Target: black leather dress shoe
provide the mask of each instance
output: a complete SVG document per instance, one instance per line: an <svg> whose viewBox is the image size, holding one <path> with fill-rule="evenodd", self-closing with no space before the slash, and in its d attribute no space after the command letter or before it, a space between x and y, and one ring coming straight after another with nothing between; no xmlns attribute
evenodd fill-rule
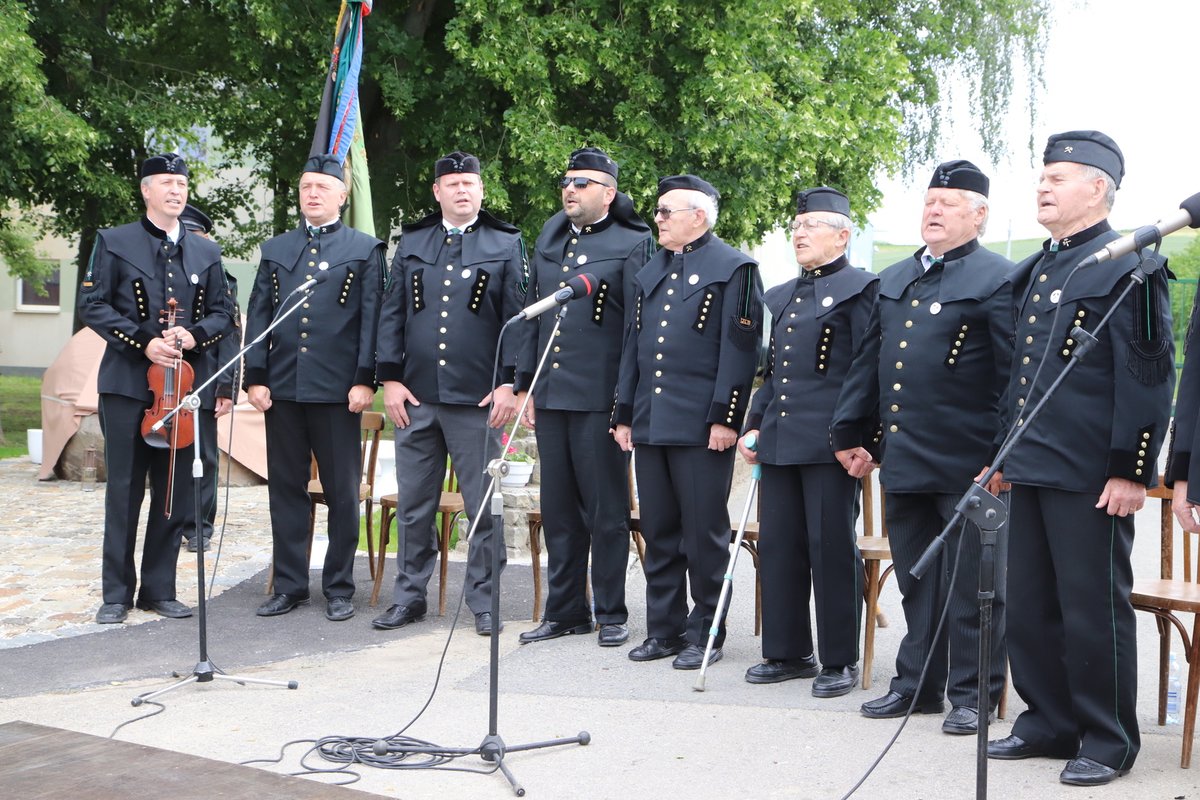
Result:
<svg viewBox="0 0 1200 800"><path fill-rule="evenodd" d="M296 596L282 593L278 593L273 595L258 608L256 612L257 616L275 616L285 614L297 607L308 604L311 599L307 596Z"/></svg>
<svg viewBox="0 0 1200 800"><path fill-rule="evenodd" d="M100 624L112 624L124 622L128 614L129 606L121 603L104 603L97 612L95 621Z"/></svg>
<svg viewBox="0 0 1200 800"><path fill-rule="evenodd" d="M427 610L423 607L415 607L393 604L382 614L372 620L372 624L375 628L383 630L390 630L399 628L411 623L421 621L424 617Z"/></svg>
<svg viewBox="0 0 1200 800"><path fill-rule="evenodd" d="M820 672L820 668L814 656L810 654L807 658L793 659L768 659L761 663L752 666L746 671L745 680L753 684L761 684L776 683L799 678L812 678Z"/></svg>
<svg viewBox="0 0 1200 800"><path fill-rule="evenodd" d="M349 619L354 616L355 610L352 602L350 598L342 597L332 597L327 600L326 617L331 621L343 621Z"/></svg>
<svg viewBox="0 0 1200 800"><path fill-rule="evenodd" d="M944 733L955 735L975 734L978 730L978 710L972 707L955 706L947 716L943 723L942 729ZM995 722L995 711L989 713L989 723Z"/></svg>
<svg viewBox="0 0 1200 800"><path fill-rule="evenodd" d="M538 627L531 631L524 632L519 635L519 643L523 644L554 639L573 634L586 634L592 632L592 626L590 622L574 623L545 620Z"/></svg>
<svg viewBox="0 0 1200 800"><path fill-rule="evenodd" d="M987 754L989 758L1004 760L1018 760L1035 757L1051 755L1047 749L1037 745L1031 744L1014 735L1010 735L1001 739L989 741L987 749Z"/></svg>
<svg viewBox="0 0 1200 800"><path fill-rule="evenodd" d="M1107 784L1122 776L1128 774L1129 770L1125 769L1118 770L1085 757L1079 757L1069 761L1060 775L1060 781L1065 784L1083 786L1095 786Z"/></svg>
<svg viewBox="0 0 1200 800"><path fill-rule="evenodd" d="M490 636L492 632L492 614L489 612L482 612L475 615L475 632L481 636ZM504 624L501 620L497 626L497 632L503 631Z"/></svg>
<svg viewBox="0 0 1200 800"><path fill-rule="evenodd" d="M820 698L828 698L841 696L849 693L854 687L858 679L859 673L857 665L850 665L839 667L832 667L826 666L815 679L812 686L812 696Z"/></svg>
<svg viewBox="0 0 1200 800"><path fill-rule="evenodd" d="M679 670L692 670L699 669L704 662L705 649L698 646L689 644L685 649L680 652L672 662L672 667ZM708 662L710 666L723 658L723 648L714 646L709 654Z"/></svg>
<svg viewBox="0 0 1200 800"><path fill-rule="evenodd" d="M139 600L136 605L140 609L155 612L165 617L178 619L191 617L193 612L191 608L175 599L168 600Z"/></svg>
<svg viewBox="0 0 1200 800"><path fill-rule="evenodd" d="M196 538L194 537L188 539L186 548L188 552L193 553L197 552ZM210 537L202 537L203 547L206 552L211 549Z"/></svg>
<svg viewBox="0 0 1200 800"><path fill-rule="evenodd" d="M628 653L628 659L640 662L655 660L678 654L687 646L687 641L682 637L664 639L651 637L646 639L643 643L631 649Z"/></svg>
<svg viewBox="0 0 1200 800"><path fill-rule="evenodd" d="M614 623L608 623L606 624L601 624L598 636L598 644L602 647L613 647L621 645L628 641L629 633L627 625Z"/></svg>
<svg viewBox="0 0 1200 800"><path fill-rule="evenodd" d="M882 719L903 717L907 712L912 701L912 697L907 697L896 692L892 691L885 696L863 704L860 710L863 716L875 719ZM929 714L942 713L944 706L943 701L938 700L917 704L912 713L917 714Z"/></svg>

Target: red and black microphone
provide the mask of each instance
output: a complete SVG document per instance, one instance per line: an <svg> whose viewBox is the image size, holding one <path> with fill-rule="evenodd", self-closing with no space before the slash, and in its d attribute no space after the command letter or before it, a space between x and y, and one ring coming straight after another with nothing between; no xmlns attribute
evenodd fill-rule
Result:
<svg viewBox="0 0 1200 800"><path fill-rule="evenodd" d="M528 306L509 320L509 324L519 320L534 318L547 311L557 307L577 298L589 296L595 291L597 280L594 274L588 273L581 273L566 281L566 285L553 294L538 301Z"/></svg>

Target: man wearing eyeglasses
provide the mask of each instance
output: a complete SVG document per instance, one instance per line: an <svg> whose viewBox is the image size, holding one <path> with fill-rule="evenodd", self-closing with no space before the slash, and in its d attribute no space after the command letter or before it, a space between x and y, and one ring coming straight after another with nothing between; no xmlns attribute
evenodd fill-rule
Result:
<svg viewBox="0 0 1200 800"><path fill-rule="evenodd" d="M896 674L886 695L863 704L860 713L870 718L901 717L915 701L914 714L942 713L946 696L953 706L941 729L948 734L976 733L979 713L993 711L1004 683L1004 573L997 574L990 664L978 666L978 571L981 543L979 530L971 524L954 532L932 568L919 582L909 572L952 516L957 501L996 452L1005 433L1001 400L1011 367L1013 326L1008 260L981 247L978 238L987 225L989 178L968 161L954 160L937 166L925 195L921 234L926 246L881 273L879 295L862 348L855 357L837 403L830 435L835 455L851 476L861 477L870 467L869 447L877 440L876 411L882 422L882 463L880 481L885 490L886 520L907 629L897 655ZM979 668L988 671L990 697L979 702L977 687ZM949 601L949 616L939 638L933 639L940 613ZM1005 564L1003 533L996 554L997 565ZM918 681L932 649L925 682ZM988 488L995 493L1001 487L997 478Z"/></svg>
<svg viewBox="0 0 1200 800"><path fill-rule="evenodd" d="M516 406L512 389L519 340L515 333L504 338L498 376L493 374L495 348L502 325L524 307L526 262L520 230L482 209L484 192L479 159L457 150L435 162L433 192L439 210L404 227L380 313L377 377L383 386L385 410L396 426L395 443L398 490L397 523L397 573L391 606L372 621L375 628L390 630L421 620L427 611L426 591L438 553L434 525L449 454L470 520L474 521L488 483L486 464L500 454L500 429L512 420ZM502 521L486 507L471 538L465 580L466 603L475 617L476 634L491 635L492 546L499 546L501 568L505 561Z"/></svg>
<svg viewBox="0 0 1200 800"><path fill-rule="evenodd" d="M590 549L592 593L600 647L618 646L628 640L625 578L629 551L627 457L609 434L609 418L625 324L632 319L633 277L655 251L648 225L638 217L628 196L617 190L618 164L599 148L587 147L572 152L560 183L563 208L546 222L538 239L530 268L529 301L555 294L572 276L585 272L595 275L597 286L587 301L569 304L559 330L554 333L555 314L542 314L534 323L537 334L529 337L518 366L517 389L527 388L540 357L554 334L552 351L535 387L526 422L536 430L541 471L541 511L548 558L548 589L545 618L540 626L519 636L521 644L592 632L593 626L586 595Z"/></svg>
<svg viewBox="0 0 1200 800"><path fill-rule="evenodd" d="M738 432L748 407L761 337L762 295L757 263L713 235L720 195L712 185L695 175L679 175L661 179L655 217L661 249L635 276L635 315L626 332L613 415L613 436L625 452L637 447L635 466L641 502L640 516L646 543L647 639L627 654L632 661L648 661L675 655L674 669L700 669L708 633L712 629L728 554L730 527L727 504ZM721 621L709 664L721 659L725 628ZM693 606L689 614L687 603L689 587Z"/></svg>
<svg viewBox="0 0 1200 800"><path fill-rule="evenodd" d="M847 196L826 186L799 193L792 240L801 275L768 291L763 299L772 316L770 356L763 384L754 397L739 451L749 464L762 464L760 554L763 601L762 663L749 667L745 680L759 685L815 676L811 693L818 698L849 694L857 680L862 607L863 568L854 537L854 507L859 482L842 468L831 450L828 435L833 409L853 356L861 346L879 287L876 275L851 267L845 255L850 238L850 205ZM814 588L820 664L815 657L809 607ZM745 445L751 433L758 439L756 452Z"/></svg>

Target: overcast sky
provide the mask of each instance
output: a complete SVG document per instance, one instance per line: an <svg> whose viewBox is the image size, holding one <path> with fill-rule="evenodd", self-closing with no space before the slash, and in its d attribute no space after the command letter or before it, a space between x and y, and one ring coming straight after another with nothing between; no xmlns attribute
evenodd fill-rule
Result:
<svg viewBox="0 0 1200 800"><path fill-rule="evenodd" d="M1125 229L1155 222L1178 207L1181 200L1200 191L1200 139L1196 124L1200 114L1193 82L1200 45L1200 4L1192 0L1054 0L1045 61L1045 87L1035 99L1038 117L1033 131L1037 157L1033 164L1027 145L1029 127L1025 96L1019 93L1010 111L1010 144L1007 162L996 165L983 155L977 135L968 124L955 124L937 160L916 168L910 184L899 178L880 182L885 195L882 207L870 216L877 242L918 243L921 197L937 162L964 157L980 165L991 178L991 216L985 240L1005 240L1011 223L1013 238L1044 237L1046 232L1035 221L1033 190L1046 138L1053 133L1077 129L1097 129L1113 137L1124 152L1127 169L1110 218L1115 228ZM965 94L954 102L966 103Z"/></svg>

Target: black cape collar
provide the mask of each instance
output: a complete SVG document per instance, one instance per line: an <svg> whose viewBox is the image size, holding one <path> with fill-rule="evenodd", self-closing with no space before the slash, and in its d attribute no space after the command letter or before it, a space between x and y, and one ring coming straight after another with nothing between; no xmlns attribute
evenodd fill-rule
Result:
<svg viewBox="0 0 1200 800"><path fill-rule="evenodd" d="M343 226L343 222L339 219L330 224L322 226L317 231L322 235L334 233L340 230ZM306 234L313 235L309 233L307 220L302 217L301 220L301 229L305 231Z"/></svg>
<svg viewBox="0 0 1200 800"><path fill-rule="evenodd" d="M709 243L715 237L709 228L703 235L682 247L681 252L683 254L691 253Z"/></svg>
<svg viewBox="0 0 1200 800"><path fill-rule="evenodd" d="M978 238L976 238L943 254L939 260L943 263L950 262L967 256L979 249L980 245ZM919 265L921 262L921 257L928 249L928 247L923 247L915 252L913 258Z"/></svg>
<svg viewBox="0 0 1200 800"><path fill-rule="evenodd" d="M1107 218L1092 226L1071 235L1065 237L1058 242L1059 252L1081 246L1101 235L1112 230ZM1049 252L1052 240L1048 239L1043 242L1043 252Z"/></svg>
<svg viewBox="0 0 1200 800"><path fill-rule="evenodd" d="M147 233L155 238L162 240L168 240L167 232L159 228L144 215L140 220L143 228ZM186 227L179 223L179 229L180 233L179 240L180 242L186 234Z"/></svg>
<svg viewBox="0 0 1200 800"><path fill-rule="evenodd" d="M828 264L809 270L802 268L800 275L802 280L808 279L809 280L821 277L829 277L842 269L848 265L848 261L844 253L836 259Z"/></svg>
<svg viewBox="0 0 1200 800"><path fill-rule="evenodd" d="M612 225L615 220L613 215L609 213L602 219L596 222L580 226L579 235L590 235L602 232ZM573 234L576 232L571 228L572 223L568 219L568 231Z"/></svg>

